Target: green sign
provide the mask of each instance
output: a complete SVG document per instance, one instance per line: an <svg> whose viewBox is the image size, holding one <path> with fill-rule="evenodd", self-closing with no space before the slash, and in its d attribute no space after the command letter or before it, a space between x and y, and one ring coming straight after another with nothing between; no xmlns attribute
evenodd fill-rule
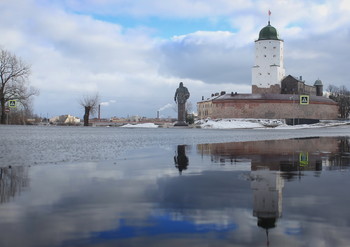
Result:
<svg viewBox="0 0 350 247"><path fill-rule="evenodd" d="M303 105L308 105L309 103L309 95L300 95L300 104Z"/></svg>
<svg viewBox="0 0 350 247"><path fill-rule="evenodd" d="M16 101L17 100L9 100L9 102L8 106L12 108L15 108L17 106Z"/></svg>

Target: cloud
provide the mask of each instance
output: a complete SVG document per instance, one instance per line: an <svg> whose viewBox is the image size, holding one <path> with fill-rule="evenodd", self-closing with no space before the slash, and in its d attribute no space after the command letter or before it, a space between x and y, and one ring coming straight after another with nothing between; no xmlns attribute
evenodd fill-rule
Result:
<svg viewBox="0 0 350 247"><path fill-rule="evenodd" d="M251 72L250 67L253 61L253 54L249 46L241 47L234 34L230 32L219 32L198 32L183 36L175 37L171 40L164 42L160 47L163 61L160 65L160 73L185 78L189 78L202 81L206 83L212 83L216 84L225 83L246 84L250 83L249 77Z"/></svg>
<svg viewBox="0 0 350 247"><path fill-rule="evenodd" d="M37 113L55 115L70 114L82 116L83 112L77 102L82 95L98 91L102 99L114 99L118 101L103 111L108 116L123 116L130 115L155 116L157 109L171 101L179 82L183 81L191 92L190 101L195 104L203 96L207 97L212 93L222 91L250 92L251 71L254 55L254 41L258 36L259 31L267 22L267 11L270 7L263 1L234 1L222 0L213 2L208 0L199 2L188 0L175 1L143 0L138 2L122 0L116 1L72 0L47 2L36 0L21 1L17 0L5 0L0 2L0 31L2 35L0 46L13 52L32 66L31 84L40 90L40 96L35 98L34 109ZM285 66L287 74L302 75L310 84L317 78L337 85L344 85L347 79L346 70L348 51L350 18L346 1L273 1L271 23L276 27L285 43ZM193 31L187 32L185 27L194 23ZM171 37L161 34L172 33ZM179 22L182 29L176 29ZM179 30L175 35L171 30ZM175 112L168 113L175 116Z"/></svg>
<svg viewBox="0 0 350 247"><path fill-rule="evenodd" d="M108 100L110 101L102 102L99 104L102 106L109 106L114 103L116 103L116 100Z"/></svg>
<svg viewBox="0 0 350 247"><path fill-rule="evenodd" d="M180 17L185 18L201 18L209 16L216 16L224 14L229 14L234 11L242 10L253 6L253 1L247 0L237 0L234 2L227 0L218 0L214 2L210 0L197 1L189 0L166 1L158 0L140 0L136 2L135 1L121 0L116 1L112 0L99 1L91 0L84 1L76 0L63 1L57 0L55 2L73 11L77 11L85 13L91 13L115 16L124 15L130 15L136 17L161 16L161 17L170 18Z"/></svg>

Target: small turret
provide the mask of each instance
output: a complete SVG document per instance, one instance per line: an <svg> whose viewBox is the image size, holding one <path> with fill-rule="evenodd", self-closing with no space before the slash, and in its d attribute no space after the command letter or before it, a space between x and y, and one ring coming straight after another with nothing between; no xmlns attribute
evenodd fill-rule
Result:
<svg viewBox="0 0 350 247"><path fill-rule="evenodd" d="M314 85L316 88L316 96L323 96L323 84L321 80L319 79L317 79L314 84Z"/></svg>

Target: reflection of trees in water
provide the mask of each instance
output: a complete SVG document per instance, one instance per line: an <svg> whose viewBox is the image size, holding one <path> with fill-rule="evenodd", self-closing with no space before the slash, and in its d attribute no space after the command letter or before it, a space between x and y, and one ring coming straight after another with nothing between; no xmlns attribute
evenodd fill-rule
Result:
<svg viewBox="0 0 350 247"><path fill-rule="evenodd" d="M28 169L28 168L23 166L20 166L16 167L4 167L0 168L0 203L4 203L7 202L13 197L20 194L23 188L24 188L29 186Z"/></svg>
<svg viewBox="0 0 350 247"><path fill-rule="evenodd" d="M350 139L347 137L339 137L338 140L339 140L338 143L339 152L329 158L329 169L332 170L344 169L349 169L350 167Z"/></svg>

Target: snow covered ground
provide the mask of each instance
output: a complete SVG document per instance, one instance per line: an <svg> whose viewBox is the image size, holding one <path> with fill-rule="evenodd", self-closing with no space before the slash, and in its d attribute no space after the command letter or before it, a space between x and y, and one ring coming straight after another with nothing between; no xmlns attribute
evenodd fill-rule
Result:
<svg viewBox="0 0 350 247"><path fill-rule="evenodd" d="M142 123L138 124L127 124L120 127L131 128L158 128L159 126L153 123Z"/></svg>
<svg viewBox="0 0 350 247"><path fill-rule="evenodd" d="M296 125L292 126L290 125L286 125L284 120L272 119L226 119L212 120L209 119L205 120L196 121L196 125L198 125L202 128L207 129L249 129L264 128L287 129L292 129L313 128L328 127L341 125L350 124L349 122L339 121L333 120L335 121L322 121L316 124L310 124Z"/></svg>
<svg viewBox="0 0 350 247"><path fill-rule="evenodd" d="M215 120L207 119L205 120L200 120L195 123L195 126L199 126L200 128L207 129L268 129L295 129L314 128L329 127L350 124L350 122L342 121L322 121L319 123L313 124L309 124L295 125L293 126L285 124L285 120L273 119L217 119ZM153 123L141 123L139 124L127 124L120 127L126 128L157 128L160 126Z"/></svg>

